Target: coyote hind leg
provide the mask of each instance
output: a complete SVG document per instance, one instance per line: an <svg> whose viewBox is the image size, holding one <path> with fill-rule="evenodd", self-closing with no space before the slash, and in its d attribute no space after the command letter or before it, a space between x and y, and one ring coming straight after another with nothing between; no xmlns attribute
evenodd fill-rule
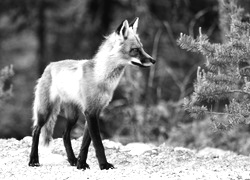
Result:
<svg viewBox="0 0 250 180"><path fill-rule="evenodd" d="M33 167L36 166L40 166L39 162L38 149L39 142L39 138L41 131L41 129L47 121L50 114L50 111L48 111L47 114L38 114L38 121L37 126L36 124L33 131L32 144L30 156L30 160L28 165Z"/></svg>
<svg viewBox="0 0 250 180"><path fill-rule="evenodd" d="M68 162L69 162L71 166L76 166L77 162L77 158L75 157L74 152L72 148L71 140L70 135L72 129L76 123L78 119L79 115L78 114L78 109L72 105L67 105L65 108L65 117L67 120L66 128L63 134L63 140L65 148L67 154Z"/></svg>

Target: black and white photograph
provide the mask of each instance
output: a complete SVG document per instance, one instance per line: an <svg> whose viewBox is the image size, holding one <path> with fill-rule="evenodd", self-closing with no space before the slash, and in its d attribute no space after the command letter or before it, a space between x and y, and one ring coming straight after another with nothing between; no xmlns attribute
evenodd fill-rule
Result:
<svg viewBox="0 0 250 180"><path fill-rule="evenodd" d="M0 0L0 180L76 180L81 179L94 180L250 180L250 0L59 0Z"/></svg>

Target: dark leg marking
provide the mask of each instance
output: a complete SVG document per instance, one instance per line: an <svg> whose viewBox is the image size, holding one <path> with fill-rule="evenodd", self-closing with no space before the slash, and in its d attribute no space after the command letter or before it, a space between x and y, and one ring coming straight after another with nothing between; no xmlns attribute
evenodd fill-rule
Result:
<svg viewBox="0 0 250 180"><path fill-rule="evenodd" d="M37 127L36 125L33 132L32 145L30 156L30 160L28 165L33 167L36 166L40 166L39 162L38 151L39 137L41 129L41 127L37 125Z"/></svg>
<svg viewBox="0 0 250 180"><path fill-rule="evenodd" d="M87 122L85 122L85 126L83 136L82 143L80 151L78 158L77 165L77 169L82 169L84 170L88 168L89 170L89 165L86 163L88 151L89 146L91 142L91 139L89 133Z"/></svg>
<svg viewBox="0 0 250 180"><path fill-rule="evenodd" d="M74 121L72 121L68 120L67 123L66 129L63 135L63 140L64 144L68 159L68 163L69 162L71 166L76 166L77 162L77 160L75 156L73 151L70 137L70 133L77 120L76 118Z"/></svg>
<svg viewBox="0 0 250 180"><path fill-rule="evenodd" d="M88 125L89 133L90 136L92 141L93 141L93 145L95 149L96 153L96 156L98 160L100 169L102 170L105 169L113 169L114 167L112 164L108 163L106 157L103 144L102 143L101 137L100 135L98 118L99 118L100 111L95 111L97 112L91 113L86 112L85 114Z"/></svg>
<svg viewBox="0 0 250 180"><path fill-rule="evenodd" d="M32 167L36 166L40 166L39 161L38 151L39 139L40 134L41 130L41 129L47 121L50 115L51 111L50 109L47 114L48 115L38 114L38 124L34 127L32 140L32 144L30 156L30 160L28 165Z"/></svg>

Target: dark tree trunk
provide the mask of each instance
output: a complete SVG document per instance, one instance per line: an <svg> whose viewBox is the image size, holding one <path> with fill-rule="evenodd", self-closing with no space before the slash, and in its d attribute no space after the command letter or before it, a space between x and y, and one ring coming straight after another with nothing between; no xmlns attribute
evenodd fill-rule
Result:
<svg viewBox="0 0 250 180"><path fill-rule="evenodd" d="M38 21L38 25L36 30L38 41L37 57L38 63L38 72L40 76L43 72L47 64L47 61L45 57L46 49L46 18L45 13L46 9L45 2L44 0L39 0L38 7L38 12L37 17Z"/></svg>

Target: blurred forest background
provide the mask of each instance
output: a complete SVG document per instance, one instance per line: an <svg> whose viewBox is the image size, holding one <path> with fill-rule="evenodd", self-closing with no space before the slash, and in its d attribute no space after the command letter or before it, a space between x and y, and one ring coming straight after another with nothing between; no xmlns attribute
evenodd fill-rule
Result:
<svg viewBox="0 0 250 180"><path fill-rule="evenodd" d="M11 79L12 85L9 80L1 79L5 84L0 88L8 93L8 97L12 89L12 97L1 99L0 110L1 115L0 124L0 138L8 138L13 137L19 139L31 134L32 120L32 106L34 86L48 63L64 59L89 59L93 56L105 36L114 31L123 19L133 20L136 16L140 18L138 31L145 50L158 61L151 69L141 69L137 67L131 67L127 68L111 103L101 115L101 129L103 137L126 143L135 141L161 143L165 142L172 146L182 146L192 148L201 148L208 146L232 150L244 154L250 154L250 127L246 125L237 127L227 132L216 130L208 118L197 120L191 119L182 108L183 98L193 93L193 83L195 79L197 67L204 63L204 58L200 55L181 50L175 43L181 32L197 37L199 27L202 27L203 33L207 34L211 42L220 43L223 38L223 31L220 25L220 19L219 0L60 0L0 0L0 68L8 67L1 74L13 75L11 63L15 74ZM64 120L61 116L55 132L55 137L60 137L63 131ZM239 5L244 8L246 12L250 12L250 2L246 0L239 0ZM83 125L79 123L72 134L73 137L79 137Z"/></svg>

